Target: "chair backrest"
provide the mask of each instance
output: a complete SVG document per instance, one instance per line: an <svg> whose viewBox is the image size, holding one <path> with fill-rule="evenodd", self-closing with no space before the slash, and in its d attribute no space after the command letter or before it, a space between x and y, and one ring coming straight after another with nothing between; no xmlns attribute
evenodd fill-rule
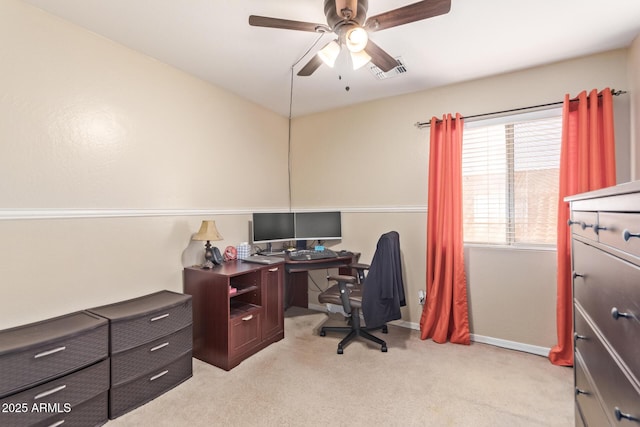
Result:
<svg viewBox="0 0 640 427"><path fill-rule="evenodd" d="M367 328L380 326L392 320L401 319L400 307L406 304L402 271L399 235L395 230L382 235L379 239L363 288L362 305L362 311Z"/></svg>

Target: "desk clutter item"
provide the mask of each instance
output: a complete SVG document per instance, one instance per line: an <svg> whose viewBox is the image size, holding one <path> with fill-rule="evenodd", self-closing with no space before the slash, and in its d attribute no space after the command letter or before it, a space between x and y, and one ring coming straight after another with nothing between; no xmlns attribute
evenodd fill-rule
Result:
<svg viewBox="0 0 640 427"><path fill-rule="evenodd" d="M239 364L248 357L271 344L284 338L284 324L283 291L284 265L263 265L236 261L232 261L209 270L204 270L197 267L184 268L184 292L193 298L194 345L193 352L194 357L228 371ZM232 294L229 290L233 288L237 289ZM280 258L281 264L285 260Z"/></svg>
<svg viewBox="0 0 640 427"><path fill-rule="evenodd" d="M638 350L640 331L638 304L640 297L640 201L640 181L570 197L571 213L573 283L574 323L574 370L576 426L589 425L640 425L640 361Z"/></svg>
<svg viewBox="0 0 640 427"><path fill-rule="evenodd" d="M149 295L88 310L109 320L110 327L111 387L109 393L109 418L116 418L146 403L178 385L192 376L192 302L191 296L168 291L161 291Z"/></svg>
<svg viewBox="0 0 640 427"><path fill-rule="evenodd" d="M245 259L249 257L250 256L251 246L246 242L244 242L239 245L236 248L237 255L237 259Z"/></svg>
<svg viewBox="0 0 640 427"><path fill-rule="evenodd" d="M0 332L0 425L7 426L58 425L71 425L94 426L106 423L108 418L109 360L108 323L105 319L83 311L1 331Z"/></svg>

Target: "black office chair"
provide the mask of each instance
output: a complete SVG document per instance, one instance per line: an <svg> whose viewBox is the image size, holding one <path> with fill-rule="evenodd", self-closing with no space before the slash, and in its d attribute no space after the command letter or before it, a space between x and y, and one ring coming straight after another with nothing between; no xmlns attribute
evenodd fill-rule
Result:
<svg viewBox="0 0 640 427"><path fill-rule="evenodd" d="M321 328L320 335L325 336L327 332L348 332L338 345L337 353L342 355L345 346L356 337L361 337L379 344L382 352L387 352L388 348L385 341L369 333L369 331L381 329L383 333L388 333L387 322L401 318L400 307L406 305L401 267L399 240L398 232L392 231L382 235L378 241L375 253L370 265L364 264L354 264L350 266L355 272L355 276L341 275L328 277L337 283L321 293L318 298L319 303L341 305L349 320L349 326L339 327L326 326ZM364 316L365 326L361 325L360 312Z"/></svg>

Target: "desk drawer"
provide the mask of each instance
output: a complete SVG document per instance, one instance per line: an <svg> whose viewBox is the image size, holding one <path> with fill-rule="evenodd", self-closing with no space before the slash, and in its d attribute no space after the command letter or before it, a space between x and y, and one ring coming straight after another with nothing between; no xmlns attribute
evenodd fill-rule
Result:
<svg viewBox="0 0 640 427"><path fill-rule="evenodd" d="M186 352L192 350L192 328L189 326L177 332L170 335L128 351L117 354L112 357L112 367L111 376L112 386L117 386L127 381L140 376L141 374L153 371L169 363Z"/></svg>
<svg viewBox="0 0 640 427"><path fill-rule="evenodd" d="M102 393L106 393L109 388L109 360L105 359L101 362L66 376L10 396L0 400L0 425L7 426L28 426L49 419L54 413L67 414L75 411L76 407ZM25 412L9 410L11 408L22 408ZM107 405L105 401L104 412L106 416Z"/></svg>
<svg viewBox="0 0 640 427"><path fill-rule="evenodd" d="M584 309L612 346L637 377L640 377L640 346L636 343L640 342L640 268L634 265L580 242L574 242L575 272L583 276L574 278L574 297ZM616 319L611 313L615 310L622 314L626 313L633 317L623 317L619 315Z"/></svg>
<svg viewBox="0 0 640 427"><path fill-rule="evenodd" d="M0 398L34 386L92 364L108 357L108 325L106 321L88 313L78 312L52 319L0 332Z"/></svg>
<svg viewBox="0 0 640 427"><path fill-rule="evenodd" d="M606 230L600 230L600 242L635 256L640 262L640 237L633 237L631 236L640 234L640 215L628 213L616 213L604 212L599 215L600 227L606 227ZM624 232L627 231L632 234L627 235L627 240L625 240Z"/></svg>
<svg viewBox="0 0 640 427"><path fill-rule="evenodd" d="M635 380L628 377L622 370L587 321L580 308L576 305L575 314L575 330L578 337L575 342L576 354L580 354L586 367L598 389L606 413L612 421L615 420L615 411L618 407L620 411L638 419L640 424L640 393L634 385Z"/></svg>
<svg viewBox="0 0 640 427"><path fill-rule="evenodd" d="M242 316L235 317L230 320L230 332L229 336L230 358L235 357L251 349L261 342L261 310L257 308L246 312Z"/></svg>

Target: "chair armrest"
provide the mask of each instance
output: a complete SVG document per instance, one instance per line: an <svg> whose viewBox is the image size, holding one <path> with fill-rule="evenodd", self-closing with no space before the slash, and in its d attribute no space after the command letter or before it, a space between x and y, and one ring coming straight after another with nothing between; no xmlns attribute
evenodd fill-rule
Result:
<svg viewBox="0 0 640 427"><path fill-rule="evenodd" d="M371 267L370 266L369 264L359 263L353 263L349 265L352 268L359 270L367 270Z"/></svg>
<svg viewBox="0 0 640 427"><path fill-rule="evenodd" d="M345 275L332 275L327 277L328 280L332 280L334 281L347 283L351 284L355 284L356 282L356 277Z"/></svg>

